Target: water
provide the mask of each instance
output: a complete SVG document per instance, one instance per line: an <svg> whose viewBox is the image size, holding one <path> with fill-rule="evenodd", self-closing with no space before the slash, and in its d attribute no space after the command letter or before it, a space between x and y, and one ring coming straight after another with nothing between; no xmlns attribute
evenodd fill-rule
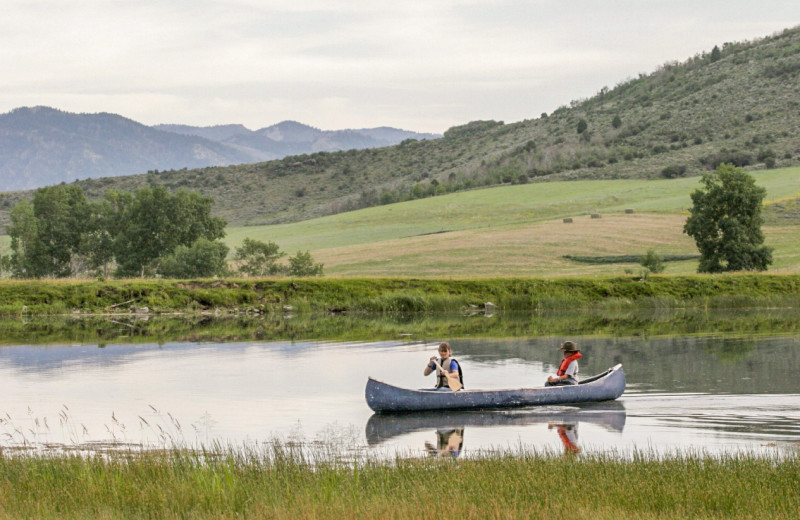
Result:
<svg viewBox="0 0 800 520"><path fill-rule="evenodd" d="M581 376L585 377L622 362L628 381L626 393L616 402L507 410L391 415L374 415L364 401L364 386L368 376L408 388L432 387L434 378L422 376L427 359L435 353L437 341L406 336L387 341L185 341L133 344L112 341L102 344L11 345L0 348L0 446L9 449L118 449L122 447L198 446L217 442L233 444L279 441L333 446L353 452L379 456L468 456L522 448L585 453L642 451L727 453L740 451L775 453L800 447L800 337L794 334L717 336L711 334L667 337L624 337L572 336L582 348ZM449 338L456 358L463 364L467 389L539 386L556 368L562 336L511 338Z"/></svg>

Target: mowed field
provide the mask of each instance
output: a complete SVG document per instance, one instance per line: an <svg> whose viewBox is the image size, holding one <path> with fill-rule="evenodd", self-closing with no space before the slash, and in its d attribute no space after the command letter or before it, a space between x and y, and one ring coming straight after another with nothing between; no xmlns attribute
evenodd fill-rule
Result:
<svg viewBox="0 0 800 520"><path fill-rule="evenodd" d="M616 180L537 183L478 190L372 208L287 225L229 228L226 242L234 249L246 238L275 242L287 253L308 249L316 261L323 262L327 276L493 277L498 276L529 276L544 277L614 275L641 271L639 264L585 264L565 259L564 255L591 256L641 255L651 248L660 254L697 255L694 241L682 232L691 202L690 193L699 187L699 177L667 180ZM772 273L800 273L800 225L792 222L786 225L763 227L768 245L775 248ZM767 188L766 203L800 198L800 167L752 173L758 185ZM697 260L667 263L665 274L687 274L696 272ZM569 217L573 223L562 222Z"/></svg>

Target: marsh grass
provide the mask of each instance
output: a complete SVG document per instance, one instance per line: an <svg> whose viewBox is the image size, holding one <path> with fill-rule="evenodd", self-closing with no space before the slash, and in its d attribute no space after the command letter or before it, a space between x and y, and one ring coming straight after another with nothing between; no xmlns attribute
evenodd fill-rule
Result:
<svg viewBox="0 0 800 520"><path fill-rule="evenodd" d="M120 453L108 456L6 454L0 460L0 515L11 518L429 518L446 495L447 515L457 518L554 518L570 510L569 518L628 518L651 519L676 518L793 519L800 508L800 456L796 450L780 458L743 453L714 456L678 453L666 456L637 452L623 458L616 455L565 456L521 449L472 459L447 460L401 457L385 462L364 455L345 462L332 451L309 452L280 442L235 447L214 445L210 449Z"/></svg>
<svg viewBox="0 0 800 520"><path fill-rule="evenodd" d="M463 312L490 302L500 311L534 311L560 309L642 308L651 305L676 308L775 307L797 307L800 303L800 275L731 274L727 275L583 277L551 279L533 278L465 278L461 279L375 278L177 280L51 281L0 281L0 315L23 316L62 314L92 314L131 315L143 308L146 315L180 312L283 315L287 312L355 312L368 313Z"/></svg>

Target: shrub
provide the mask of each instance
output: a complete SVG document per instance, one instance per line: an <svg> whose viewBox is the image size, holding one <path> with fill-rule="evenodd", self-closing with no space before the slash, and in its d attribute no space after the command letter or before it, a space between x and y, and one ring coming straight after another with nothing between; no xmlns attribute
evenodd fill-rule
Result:
<svg viewBox="0 0 800 520"><path fill-rule="evenodd" d="M323 276L323 263L314 263L313 259L308 251L298 251L294 257L289 257L289 266L288 275L296 277Z"/></svg>
<svg viewBox="0 0 800 520"><path fill-rule="evenodd" d="M684 165L673 165L666 167L661 170L661 176L665 178L673 178L682 177L685 173L688 168Z"/></svg>
<svg viewBox="0 0 800 520"><path fill-rule="evenodd" d="M658 254L652 249L647 251L640 261L640 265L641 265L646 269L653 273L658 273L663 272L665 268L664 261L663 257Z"/></svg>
<svg viewBox="0 0 800 520"><path fill-rule="evenodd" d="M228 273L226 258L229 248L224 243L217 241L211 241L201 237L189 247L182 245L177 247L175 252L163 258L158 271L162 276L169 278L188 278L224 276Z"/></svg>

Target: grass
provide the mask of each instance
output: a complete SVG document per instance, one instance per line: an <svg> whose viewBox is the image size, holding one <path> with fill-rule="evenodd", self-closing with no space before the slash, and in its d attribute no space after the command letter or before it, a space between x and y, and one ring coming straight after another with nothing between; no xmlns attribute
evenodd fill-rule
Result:
<svg viewBox="0 0 800 520"><path fill-rule="evenodd" d="M354 462L343 462L334 453L308 454L289 446L274 443L259 446L193 451L180 451L104 456L54 455L8 455L0 457L0 515L11 518L428 518L446 494L447 514L459 518L555 518L568 511L571 518L607 518L663 519L667 518L782 519L795 518L800 506L800 455L795 451L780 459L744 454L723 455L719 457L679 454L661 457L635 452L630 458L610 455L566 456L520 450L513 453L498 453L475 459L449 460L402 458L387 462L360 457Z"/></svg>
<svg viewBox="0 0 800 520"><path fill-rule="evenodd" d="M411 276L434 277L519 276L551 277L617 275L642 268L636 263L587 265L565 260L564 256L609 256L642 255L650 248L663 255L697 255L695 243L683 230L692 191L699 187L698 177L656 181L630 180L584 181L540 183L478 190L372 208L292 224L229 228L226 242L234 249L246 238L275 242L285 251L309 250L316 261L323 262L327 276ZM800 273L800 244L797 224L791 220L788 224L763 226L767 245L775 248L772 273ZM781 201L800 195L800 167L752 173L756 182L767 189L767 201ZM697 260L668 263L666 274L690 274L697 270ZM573 224L562 223L564 217L573 217ZM591 219L591 213L600 213L601 219ZM625 213L625 209L635 209L635 214Z"/></svg>
<svg viewBox="0 0 800 520"><path fill-rule="evenodd" d="M94 281L84 280L0 281L0 316L22 316L64 314L112 314L194 312L208 311L241 314L281 315L285 312L351 312L362 313L457 312L491 302L501 311L564 309L708 308L797 307L800 296L800 275L735 274L731 275L589 277L539 278L464 278L458 279L400 278L368 278L181 280L126 280Z"/></svg>

